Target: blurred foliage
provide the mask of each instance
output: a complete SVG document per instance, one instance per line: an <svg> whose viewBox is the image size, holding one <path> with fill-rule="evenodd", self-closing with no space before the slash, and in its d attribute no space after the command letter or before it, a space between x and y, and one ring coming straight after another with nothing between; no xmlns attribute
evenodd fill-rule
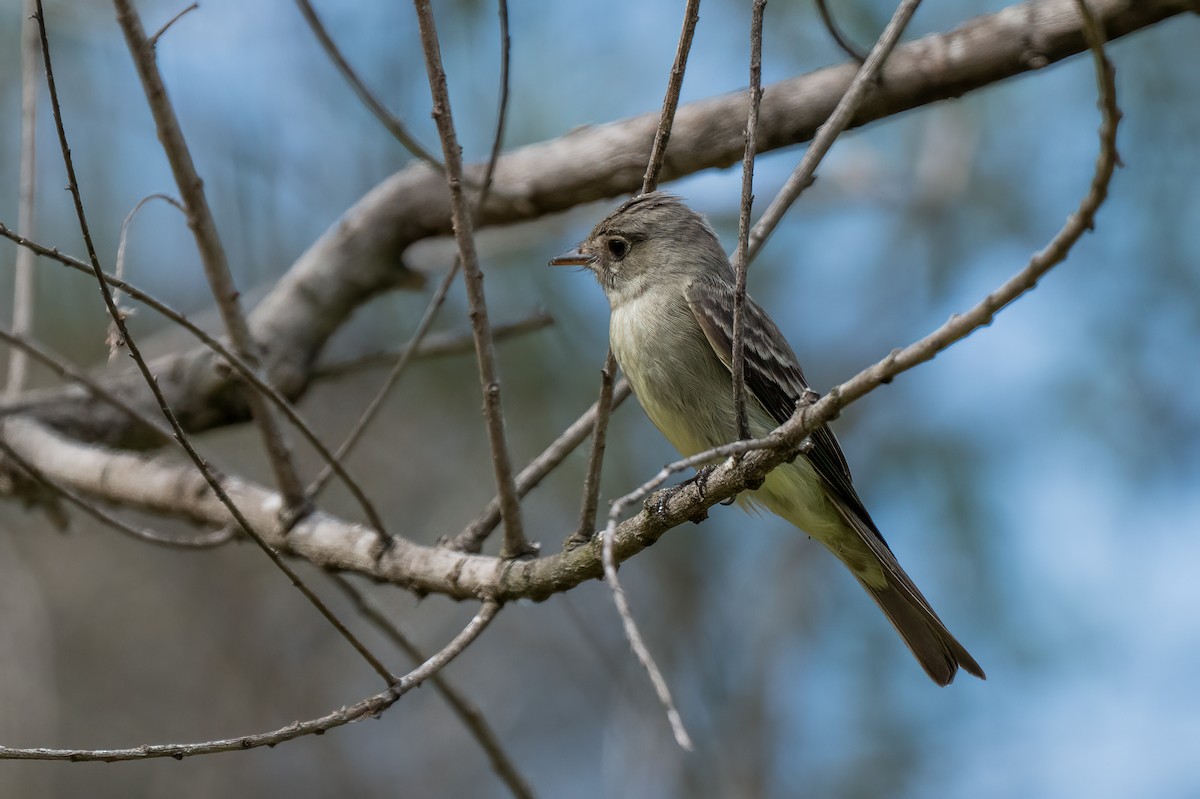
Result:
<svg viewBox="0 0 1200 799"><path fill-rule="evenodd" d="M698 744L692 756L676 751L644 676L628 653L604 586L592 583L541 604L515 606L447 673L478 701L541 796L1188 796L1200 790L1193 762L1200 710L1192 680L1200 643L1194 623L1200 467L1197 350L1200 86L1193 78L1197 18L1179 18L1112 45L1124 113L1121 170L1095 232L1033 293L965 342L848 409L837 426L866 502L904 564L991 677L938 690L927 681L876 609L827 554L778 520L718 507L704 526L679 528L622 570L634 609ZM9 745L116 746L238 735L317 715L377 690L371 674L251 546L193 555L155 550L78 521L65 535L13 502L0 507L0 582L9 632L32 618L34 647L0 646L0 731ZM1090 63L1072 62L846 136L751 272L751 289L782 325L818 387L830 386L965 308L1026 262L1075 206L1091 175L1097 123ZM158 54L242 286L266 287L360 195L409 160L342 84L290 3L208 0L165 35ZM10 796L505 795L482 754L432 691L418 691L378 720L268 750L195 760L98 766L6 762L0 792ZM595 399L608 310L588 275L543 269L546 259L584 235L608 203L479 236L493 317L503 322L545 307L558 325L500 347L513 452L523 463ZM659 107L680 11L655 3L512 4L513 90L509 147ZM492 494L474 363L461 357L417 363L351 465L401 532L424 543L462 527ZM107 5L51 0L46 6L69 134L101 257L111 264L122 218L143 194L174 188L120 35ZM318 3L319 12L362 76L429 146L436 144L414 19L406 4ZM496 109L497 20L493 5L459 0L437 6L459 135L471 160L487 153ZM129 277L192 315L210 306L183 219L165 206L150 206L133 227ZM79 364L100 365L105 317L88 280L42 264L35 334ZM686 101L742 87L748 46L743 3L706 4L683 92ZM776 81L841 59L808 4L770 4L763 79ZM632 401L614 417L603 496L618 497L674 455ZM38 240L81 253L44 95L40 106ZM376 299L331 343L330 357L398 345L414 327L426 297L408 293ZM526 502L533 536L553 551L575 523L584 455L577 453ZM331 440L345 432L384 374L375 369L311 390L302 409ZM17 47L0 51L0 211L15 221L19 101ZM433 649L466 620L470 608L372 586L402 627ZM725 169L671 185L708 214L732 248L739 174ZM268 480L253 432L223 429L202 442L227 469ZM872 0L834 8L854 41L869 43L892 9ZM911 34L940 30L1003 5L978 1L923 8ZM762 207L798 157L794 150L761 157L755 190ZM466 330L465 299L458 285L438 327ZM419 267L444 269L451 250L431 244L413 255ZM0 42L18 42L16 2L0 7ZM147 28L157 28L180 4L140 2ZM335 486L325 500L330 511L354 516L356 507ZM165 337L162 323L142 312L134 333ZM10 313L5 277L0 316Z"/></svg>

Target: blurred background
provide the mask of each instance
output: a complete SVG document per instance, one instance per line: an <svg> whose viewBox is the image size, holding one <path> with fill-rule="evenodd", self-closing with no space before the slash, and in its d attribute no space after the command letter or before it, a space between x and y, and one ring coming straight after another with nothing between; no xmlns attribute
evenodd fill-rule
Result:
<svg viewBox="0 0 1200 799"><path fill-rule="evenodd" d="M697 751L682 754L622 636L606 587L594 582L540 604L515 604L446 673L476 701L542 797L1200 796L1200 693L1197 689L1200 537L1200 272L1198 18L1176 18L1111 45L1122 111L1120 169L1094 232L1034 291L969 339L850 407L835 424L864 500L905 567L990 677L939 689L926 678L875 606L826 552L779 520L718 506L704 525L677 528L621 571L636 616L673 689ZM0 743L13 746L119 747L250 734L322 714L379 690L378 680L251 545L193 554L155 549L77 519L65 534L16 502L0 504ZM816 388L824 390L974 304L1045 244L1088 187L1098 142L1092 64L1084 57L844 136L750 272L750 289L789 336ZM159 59L242 287L268 287L354 200L411 159L352 96L289 1L206 0L159 42ZM428 686L376 719L275 748L184 760L118 764L0 763L3 796L507 796L479 748ZM606 344L607 305L590 276L545 268L546 260L582 238L613 202L478 236L494 320L511 321L545 309L558 323L500 346L508 426L518 463L535 455L594 400ZM660 107L683 5L608 1L512 5L513 77L508 148ZM351 464L398 531L425 544L462 528L493 493L472 358L417 362ZM122 38L108 5L49 0L46 11L68 132L101 259L112 265L122 217L147 193L176 192ZM318 11L361 75L431 148L438 149L413 11L406 3L319 2ZM499 26L493 4L460 0L436 7L457 125L469 161L486 157L496 110ZM211 315L205 283L181 216L153 203L133 223L128 278L199 319ZM40 264L35 337L85 367L103 366L106 316L86 277ZM749 10L738 2L705 3L683 89L684 103L745 86ZM769 4L763 84L843 60L808 3ZM19 143L19 2L7 0L0 14L0 220L15 226ZM624 494L675 455L631 401L613 417L603 498ZM82 255L44 90L39 105L37 240ZM415 325L428 293L406 292L375 300L329 346L331 359L400 345ZM552 552L575 526L584 456L579 452L525 502L531 534ZM463 625L473 609L383 586L368 589L403 629L432 651ZM345 433L387 371L379 368L313 387L301 409L331 441ZM708 215L732 250L740 175L733 169L703 173L667 186ZM242 427L202 435L201 444L227 470L269 481L256 433ZM946 29L1004 2L927 3L905 38ZM887 21L891 2L836 3L846 33L866 47ZM760 157L755 192L763 209L800 156L797 148ZM396 670L409 667L310 568L303 570ZM161 352L182 340L144 311L133 331ZM0 244L0 317L11 314L13 246ZM419 246L411 262L437 273L451 262L447 242ZM181 2L139 2L148 31L175 15ZM467 330L461 281L437 327ZM334 487L325 507L353 517L356 507Z"/></svg>

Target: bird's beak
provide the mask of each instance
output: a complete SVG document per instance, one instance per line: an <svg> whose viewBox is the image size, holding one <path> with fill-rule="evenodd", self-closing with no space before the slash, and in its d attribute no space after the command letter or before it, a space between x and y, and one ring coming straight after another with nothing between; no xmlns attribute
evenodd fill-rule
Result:
<svg viewBox="0 0 1200 799"><path fill-rule="evenodd" d="M548 265L555 266L582 266L589 267L594 264L595 258L584 253L577 247L569 251L551 259Z"/></svg>

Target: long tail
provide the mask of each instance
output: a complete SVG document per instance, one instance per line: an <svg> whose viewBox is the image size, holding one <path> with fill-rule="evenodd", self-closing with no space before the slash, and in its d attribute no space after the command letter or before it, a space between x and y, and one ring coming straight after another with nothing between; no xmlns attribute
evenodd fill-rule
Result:
<svg viewBox="0 0 1200 799"><path fill-rule="evenodd" d="M893 559L893 564L885 564L890 583L880 589L861 580L860 582L884 612L929 676L941 686L950 684L960 666L967 672L981 679L987 679L982 668L948 630ZM890 580L897 572L907 585L893 585Z"/></svg>
<svg viewBox="0 0 1200 799"><path fill-rule="evenodd" d="M831 549L847 566L884 612L929 676L941 686L950 684L960 666L967 672L981 679L987 679L982 668L948 630L900 564L870 519L834 500L847 526L854 533L860 547L843 540L843 546Z"/></svg>
<svg viewBox="0 0 1200 799"><path fill-rule="evenodd" d="M967 651L951 634L898 562L862 504L852 492L847 497L831 491L813 469L799 460L796 466L774 470L764 484L749 500L764 505L822 543L845 564L881 608L930 677L940 685L949 685L960 668L981 679L986 679L983 670Z"/></svg>

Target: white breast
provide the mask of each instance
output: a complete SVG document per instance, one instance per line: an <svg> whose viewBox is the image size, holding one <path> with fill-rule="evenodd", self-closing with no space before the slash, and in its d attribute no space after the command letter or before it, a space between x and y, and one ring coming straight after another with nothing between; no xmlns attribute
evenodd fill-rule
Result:
<svg viewBox="0 0 1200 799"><path fill-rule="evenodd" d="M610 324L610 339L614 353L647 415L671 443L685 456L731 441L734 435L728 370L718 359L694 318L683 294L671 291L648 291L614 306Z"/></svg>

